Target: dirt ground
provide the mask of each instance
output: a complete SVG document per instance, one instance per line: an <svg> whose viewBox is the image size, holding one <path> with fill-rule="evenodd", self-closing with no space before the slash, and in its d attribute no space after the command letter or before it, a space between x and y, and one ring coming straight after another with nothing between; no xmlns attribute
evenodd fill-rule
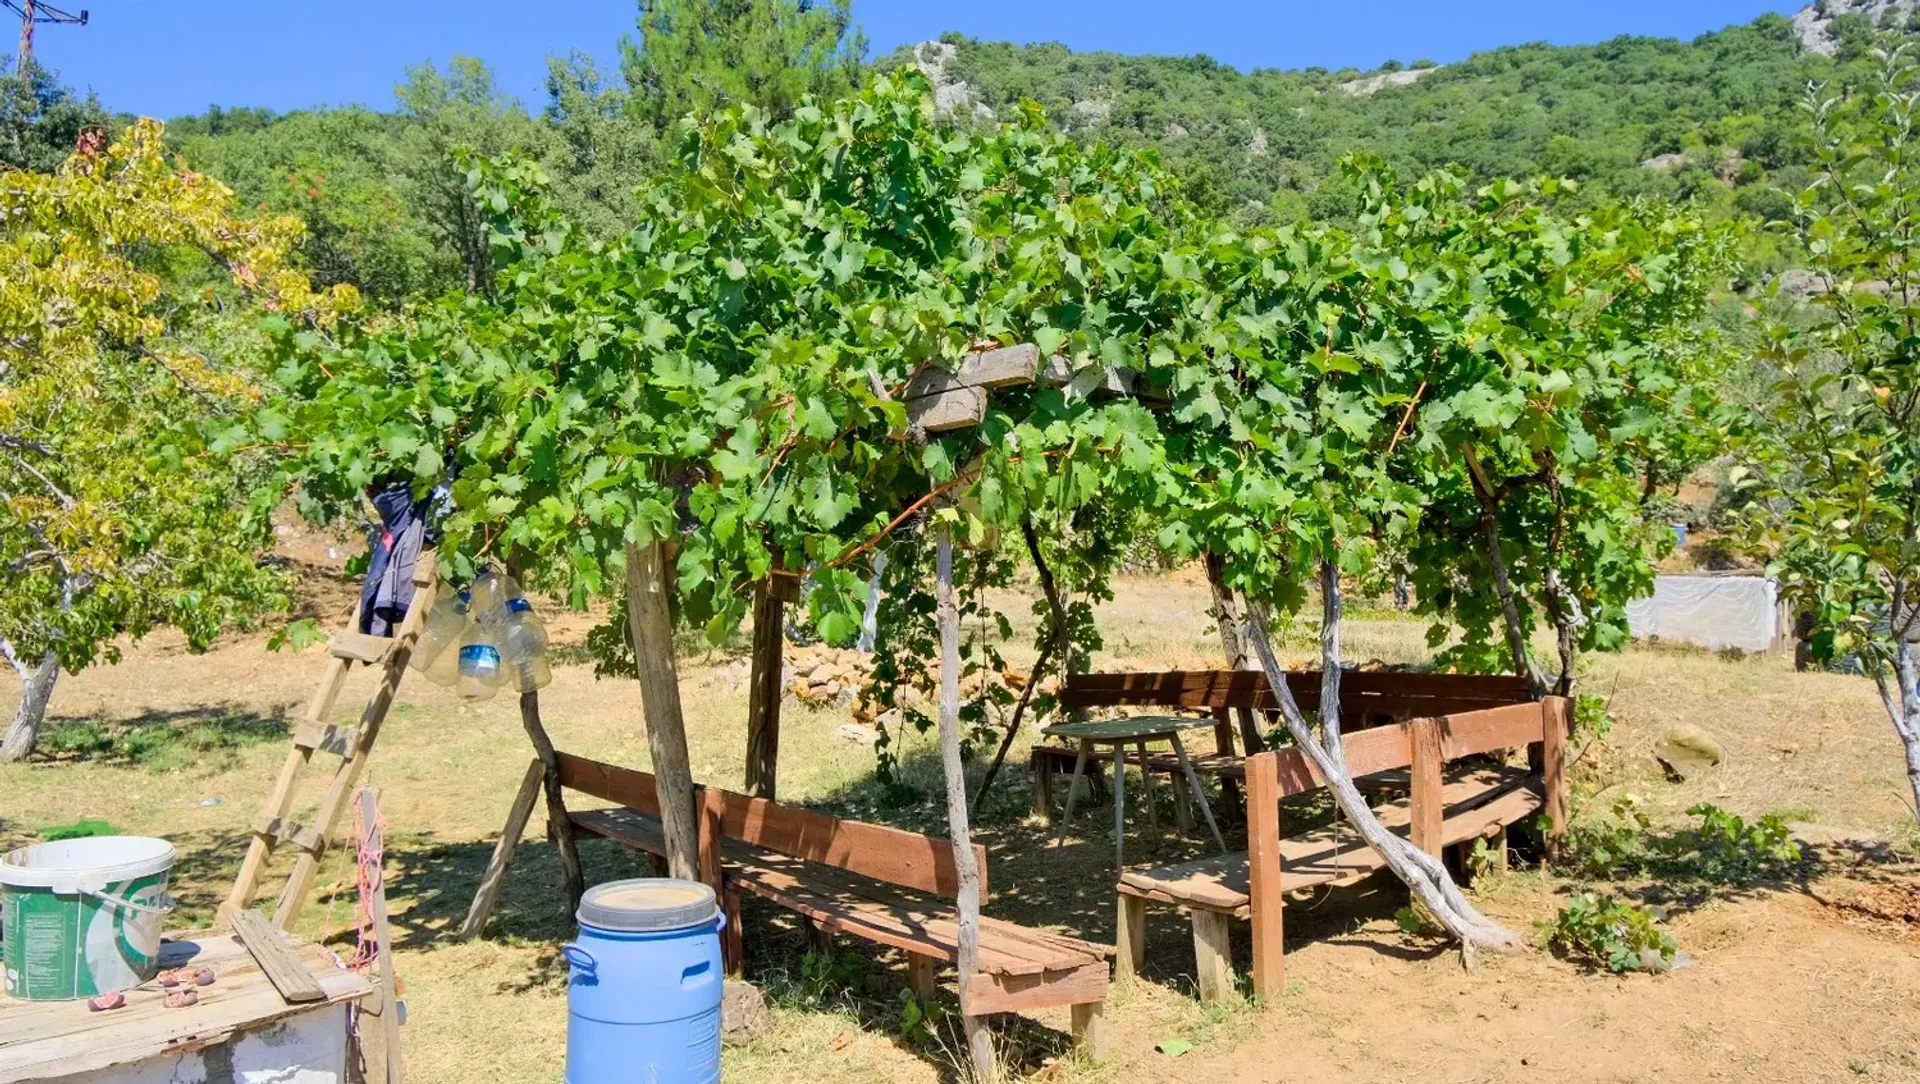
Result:
<svg viewBox="0 0 1920 1084"><path fill-rule="evenodd" d="M1592 661L1585 688L1611 697L1618 726L1575 772L1582 807L1594 810L1630 793L1662 824L1679 823L1692 803L1709 800L1745 816L1782 813L1807 848L1799 875L1781 884L1688 896L1666 925L1695 965L1666 976L1593 974L1534 951L1463 968L1458 954L1394 925L1405 892L1382 880L1289 904L1286 993L1268 1005L1201 1006L1193 997L1191 941L1183 919L1168 908L1151 912L1146 976L1115 991L1108 1018L1113 1052L1097 1067L1067 1051L1065 1011L1009 1021L997 1034L1010 1059L1041 1079L1081 1081L1639 1081L1920 1079L1920 884L1897 744L1868 683L1856 677L1793 673L1788 659L1639 647ZM388 822L387 861L406 1002L409 1078L417 1082L559 1081L565 1036L565 969L555 950L570 934L554 849L538 837L523 845L486 941L452 943L530 753L510 697L470 705L418 679L405 685L374 757L372 777ZM205 920L232 879L260 802L285 751L286 723L320 676L322 652L271 654L254 634L195 658L165 635L132 647L122 663L63 679L55 696L52 756L0 770L0 846L31 842L46 828L88 818L172 839L182 852L174 883L189 922ZM904 961L854 944L811 962L789 917L748 901L748 969L775 1007L770 1034L725 1054L729 1081L953 1081L952 1039L914 1046L900 1034ZM978 828L993 870L989 913L1111 943L1114 881L1105 817L1087 817L1060 851L1029 817L1023 739ZM788 704L783 733L781 795L842 815L943 832L937 768L929 738L906 741L905 774L919 793L904 799L875 785L871 750L834 739L846 713ZM1203 582L1186 573L1128 580L1101 614L1104 669L1212 666L1217 651ZM645 768L638 688L629 680L596 680L578 647L589 620L568 614L555 622L559 667L541 703L557 746L586 755ZM745 670L731 654L694 650L682 660L694 769L698 778L737 786L744 762ZM1529 933L1577 885L1530 868L1477 881L1475 898L1493 916ZM354 904L350 862L334 854L300 930L350 950ZM1351 656L1414 663L1426 656L1422 624L1371 611L1350 622ZM1652 754L1677 725L1701 728L1726 750L1723 765L1670 783ZM597 841L584 847L590 882L641 874L645 864ZM1130 857L1201 854L1198 838L1150 842L1144 821L1129 826ZM317 581L308 605L337 622L347 592ZM360 672L336 711L350 718L373 685ZM1025 640L1031 623L1024 597L1000 599ZM1283 638L1300 661L1313 649L1311 627ZM1633 897L1659 886L1624 884L1607 889ZM1237 927L1237 961L1247 961L1247 927Z"/></svg>

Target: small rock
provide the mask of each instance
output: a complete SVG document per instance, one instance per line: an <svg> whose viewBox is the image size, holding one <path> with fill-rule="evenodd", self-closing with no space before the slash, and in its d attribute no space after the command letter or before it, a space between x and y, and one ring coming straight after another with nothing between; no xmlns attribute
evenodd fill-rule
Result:
<svg viewBox="0 0 1920 1084"><path fill-rule="evenodd" d="M1718 766L1724 759L1724 751L1718 742L1703 729L1693 724L1680 724L1669 731L1655 756L1670 775L1685 779L1707 768Z"/></svg>
<svg viewBox="0 0 1920 1084"><path fill-rule="evenodd" d="M770 1029L770 1017L763 995L757 987L740 980L728 979L724 982L722 1009L722 1041L724 1045L735 1046L748 1042L765 1034Z"/></svg>
<svg viewBox="0 0 1920 1084"><path fill-rule="evenodd" d="M876 728L847 722L836 728L835 738L840 741L867 746L876 745L882 733Z"/></svg>

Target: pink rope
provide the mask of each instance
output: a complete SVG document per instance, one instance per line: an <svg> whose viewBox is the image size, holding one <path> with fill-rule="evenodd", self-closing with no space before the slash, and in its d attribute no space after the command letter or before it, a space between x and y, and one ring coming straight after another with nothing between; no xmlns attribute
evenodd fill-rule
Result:
<svg viewBox="0 0 1920 1084"><path fill-rule="evenodd" d="M359 795L366 790L362 787L354 799L358 902L357 913L358 923L356 952L346 965L352 969L360 970L373 966L378 957L378 944L372 912L373 895L382 885L386 820L383 813L375 806L376 819L372 825L364 824Z"/></svg>

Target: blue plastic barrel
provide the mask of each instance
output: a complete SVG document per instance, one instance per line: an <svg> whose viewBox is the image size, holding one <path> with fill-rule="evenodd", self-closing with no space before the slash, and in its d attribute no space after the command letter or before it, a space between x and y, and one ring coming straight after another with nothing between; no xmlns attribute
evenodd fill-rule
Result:
<svg viewBox="0 0 1920 1084"><path fill-rule="evenodd" d="M719 934L724 921L712 888L694 881L646 878L609 882L586 891L578 911L579 936L561 949L570 966L566 1080L568 1084L714 1084L720 1080L721 1012L723 980Z"/></svg>

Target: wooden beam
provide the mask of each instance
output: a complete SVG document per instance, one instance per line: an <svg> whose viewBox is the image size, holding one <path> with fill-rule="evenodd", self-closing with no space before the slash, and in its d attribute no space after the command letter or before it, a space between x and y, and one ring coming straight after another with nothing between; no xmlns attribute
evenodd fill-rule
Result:
<svg viewBox="0 0 1920 1084"><path fill-rule="evenodd" d="M784 604L774 582L781 578L777 569L755 585L752 647L747 722L746 789L757 797L776 800L780 715L784 690L782 686L784 639Z"/></svg>
<svg viewBox="0 0 1920 1084"><path fill-rule="evenodd" d="M1077 967L1025 974L977 973L964 986L962 1001L970 1015L978 1016L1043 1008L1065 1004L1093 1003L1104 1000L1107 994L1109 965L1103 958Z"/></svg>
<svg viewBox="0 0 1920 1084"><path fill-rule="evenodd" d="M504 879L514 851L522 836L547 774L547 764L537 757L530 761L522 783L511 806L502 832L457 938L463 943L481 935L497 903L504 885ZM567 834L571 838L571 823Z"/></svg>
<svg viewBox="0 0 1920 1084"><path fill-rule="evenodd" d="M660 798L660 814L668 846L669 865L674 877L697 880L699 867L697 812L672 636L671 598L674 587L665 539L656 539L643 546L626 544L626 583L630 630L641 687L648 741Z"/></svg>
<svg viewBox="0 0 1920 1084"><path fill-rule="evenodd" d="M1253 943L1252 977L1254 992L1259 997L1272 1000L1282 992L1284 915L1283 868L1281 853L1282 818L1275 752L1250 755L1246 761L1250 899Z"/></svg>

